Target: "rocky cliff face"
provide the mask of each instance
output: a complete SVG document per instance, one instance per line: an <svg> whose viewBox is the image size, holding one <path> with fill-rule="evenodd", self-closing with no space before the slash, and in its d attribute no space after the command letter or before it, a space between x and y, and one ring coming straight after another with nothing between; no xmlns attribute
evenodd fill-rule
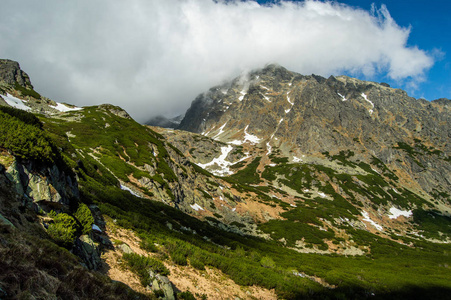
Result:
<svg viewBox="0 0 451 300"><path fill-rule="evenodd" d="M20 69L19 63L11 60L4 59L0 59L0 81L4 81L6 84L13 85L18 84L23 87L29 89L33 89L29 76L25 72Z"/></svg>
<svg viewBox="0 0 451 300"><path fill-rule="evenodd" d="M78 185L75 177L72 173L70 174L60 168L56 165L45 166L33 161L21 161L5 152L2 152L0 159L4 174L18 197L22 199L28 205L34 205L37 212L42 208L46 210L52 209L59 209L70 206L71 200L77 200L79 197Z"/></svg>
<svg viewBox="0 0 451 300"><path fill-rule="evenodd" d="M450 141L451 101L446 98L430 102L409 97L405 91L391 88L386 84L362 81L344 76L324 78L319 76L304 76L275 65L270 65L263 69L252 72L221 86L215 87L195 99L178 129L195 132L232 145L244 145L252 144L268 155L277 147L289 160L297 160L303 156L321 156L325 153L336 154L342 151L353 151L358 159L368 161L374 156L378 158L392 170L398 170L409 178L410 184L433 194L434 190L451 191L451 183L448 175L451 171L450 161L451 149Z"/></svg>

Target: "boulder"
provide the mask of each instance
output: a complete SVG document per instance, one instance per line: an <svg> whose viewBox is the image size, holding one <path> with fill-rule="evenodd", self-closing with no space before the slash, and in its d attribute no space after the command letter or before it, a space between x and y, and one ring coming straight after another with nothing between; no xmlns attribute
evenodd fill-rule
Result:
<svg viewBox="0 0 451 300"><path fill-rule="evenodd" d="M148 288L149 288L153 291L161 291L165 294L163 299L168 300L175 300L175 295L174 288L168 277L158 274L157 274L150 270L149 272L150 278L150 282L151 282Z"/></svg>
<svg viewBox="0 0 451 300"><path fill-rule="evenodd" d="M129 254L133 253L133 250L126 244L124 243L117 246L117 248L123 252L127 254Z"/></svg>
<svg viewBox="0 0 451 300"><path fill-rule="evenodd" d="M94 241L87 235L82 235L76 240L75 245L74 253L82 259L88 269L93 270L98 270L101 266L101 262L100 253L98 248Z"/></svg>

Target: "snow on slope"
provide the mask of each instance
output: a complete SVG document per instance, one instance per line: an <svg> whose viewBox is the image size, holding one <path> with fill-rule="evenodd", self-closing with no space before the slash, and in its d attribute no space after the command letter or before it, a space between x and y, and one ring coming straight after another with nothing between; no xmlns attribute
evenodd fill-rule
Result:
<svg viewBox="0 0 451 300"><path fill-rule="evenodd" d="M260 142L260 138L257 137L257 136L249 134L248 132L247 134L247 130L249 126L248 124L244 130L245 135L244 137L244 141L248 141L254 144L256 144Z"/></svg>
<svg viewBox="0 0 451 300"><path fill-rule="evenodd" d="M405 211L398 209L394 207L391 207L389 211L390 211L389 219L396 219L400 216L404 216L404 217L408 218L412 216L412 212L411 210L407 211Z"/></svg>
<svg viewBox="0 0 451 300"><path fill-rule="evenodd" d="M337 94L341 97L343 102L346 101L348 100L345 98L346 97L337 92Z"/></svg>
<svg viewBox="0 0 451 300"><path fill-rule="evenodd" d="M127 191L131 194L137 197L142 197L129 188L128 187L121 184L120 187L121 189Z"/></svg>
<svg viewBox="0 0 451 300"><path fill-rule="evenodd" d="M220 136L224 131L224 127L227 125L228 121L222 125L219 129L219 132L212 138L216 140L218 136Z"/></svg>
<svg viewBox="0 0 451 300"><path fill-rule="evenodd" d="M58 104L55 106L49 106L61 112L64 112L75 111L83 109L83 108L78 107L74 107L72 108L65 105L61 103L55 102Z"/></svg>
<svg viewBox="0 0 451 300"><path fill-rule="evenodd" d="M367 95L364 93L362 93L361 96L368 102L372 105L372 109L368 110L371 115L373 112L374 107L374 103L368 99Z"/></svg>
<svg viewBox="0 0 451 300"><path fill-rule="evenodd" d="M192 209L194 209L196 211L204 210L201 206L196 203L194 205L190 205Z"/></svg>
<svg viewBox="0 0 451 300"><path fill-rule="evenodd" d="M8 95L4 96L2 94L2 97L6 102L9 105L15 108L23 110L30 110L32 109L23 103L27 101L23 100L22 100L13 96L8 93L6 94Z"/></svg>
<svg viewBox="0 0 451 300"><path fill-rule="evenodd" d="M372 225L378 230L381 231L383 230L383 228L382 226L378 224L370 218L368 212L364 211L361 212L361 213L364 218L363 221L369 222Z"/></svg>

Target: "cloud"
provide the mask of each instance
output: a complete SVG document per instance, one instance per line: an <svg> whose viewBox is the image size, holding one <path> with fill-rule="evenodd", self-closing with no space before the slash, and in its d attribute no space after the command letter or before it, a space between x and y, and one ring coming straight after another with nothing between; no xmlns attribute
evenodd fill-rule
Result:
<svg viewBox="0 0 451 300"><path fill-rule="evenodd" d="M184 113L196 95L215 85L240 74L242 70L262 67L268 63L277 63L299 73L324 75L347 73L368 77L383 75L396 80L419 81L433 64L433 57L419 48L406 46L411 29L398 26L384 6L367 11L336 3L315 1L295 2L278 2L268 5L260 5L253 1L173 0L136 0L126 1L96 0L61 1L57 0L3 0L0 22L0 56L17 60L30 76L35 87L39 92L53 99L79 105L91 105L108 102L121 106L140 122L154 115Z"/></svg>

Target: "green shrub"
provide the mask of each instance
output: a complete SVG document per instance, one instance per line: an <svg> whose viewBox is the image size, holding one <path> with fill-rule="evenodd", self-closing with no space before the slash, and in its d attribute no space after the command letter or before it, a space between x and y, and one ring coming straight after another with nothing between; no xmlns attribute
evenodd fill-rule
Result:
<svg viewBox="0 0 451 300"><path fill-rule="evenodd" d="M181 292L177 294L177 299L190 300L196 300L196 299L193 294L189 291L184 291L186 292Z"/></svg>
<svg viewBox="0 0 451 300"><path fill-rule="evenodd" d="M29 89L22 86L19 83L15 82L15 84L14 88L19 91L20 91L23 96L30 96L37 99L41 99L41 95L32 89Z"/></svg>
<svg viewBox="0 0 451 300"><path fill-rule="evenodd" d="M169 275L169 271L162 262L155 258L142 256L134 253L129 253L131 254L124 253L123 258L124 260L130 268L130 270L139 276L142 285L146 286L150 284L150 279L149 270L154 272L165 276Z"/></svg>
<svg viewBox="0 0 451 300"><path fill-rule="evenodd" d="M7 114L0 110L0 147L6 148L13 152L13 154L19 157L27 159L35 159L41 161L48 161L53 162L57 153L58 152L51 139L38 127L29 124L14 116Z"/></svg>
<svg viewBox="0 0 451 300"><path fill-rule="evenodd" d="M204 261L201 257L197 256L191 256L190 259L190 265L194 268L200 270L205 270L205 265L203 261Z"/></svg>
<svg viewBox="0 0 451 300"><path fill-rule="evenodd" d="M81 202L77 210L74 215L77 220L81 223L82 229L81 227L82 234L87 234L92 230L92 226L94 222L94 219L92 215L90 210L86 204L82 203Z"/></svg>
<svg viewBox="0 0 451 300"><path fill-rule="evenodd" d="M267 256L266 256L262 258L260 262L263 267L268 268L275 268L275 263L273 259Z"/></svg>
<svg viewBox="0 0 451 300"><path fill-rule="evenodd" d="M52 214L54 223L50 224L47 231L51 238L58 244L65 247L69 247L73 244L75 237L76 227L76 223L75 219L67 214L63 213L56 215L54 213Z"/></svg>
<svg viewBox="0 0 451 300"><path fill-rule="evenodd" d="M171 258L173 261L175 263L182 266L186 266L188 264L187 259L184 253L183 253L179 251L173 251L171 254Z"/></svg>

